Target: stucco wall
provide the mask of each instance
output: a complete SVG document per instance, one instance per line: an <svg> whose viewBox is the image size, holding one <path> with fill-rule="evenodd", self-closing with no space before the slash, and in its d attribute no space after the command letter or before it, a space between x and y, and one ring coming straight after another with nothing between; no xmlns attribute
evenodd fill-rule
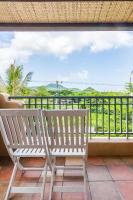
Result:
<svg viewBox="0 0 133 200"><path fill-rule="evenodd" d="M89 140L88 147L88 152L89 156L133 156L133 138L128 139L120 138L113 138L109 140L109 139L104 138L100 139L101 138L97 138Z"/></svg>

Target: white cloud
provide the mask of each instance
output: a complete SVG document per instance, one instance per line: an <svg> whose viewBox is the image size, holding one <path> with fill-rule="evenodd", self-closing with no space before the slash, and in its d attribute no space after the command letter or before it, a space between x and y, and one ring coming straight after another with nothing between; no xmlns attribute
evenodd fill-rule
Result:
<svg viewBox="0 0 133 200"><path fill-rule="evenodd" d="M78 71L74 73L72 73L72 72L66 75L67 76L59 75L57 79L61 81L66 81L68 82L71 81L69 82L73 81L74 82L75 81L76 82L80 80L83 81L87 81L89 78L89 74L88 70L80 70L82 71Z"/></svg>
<svg viewBox="0 0 133 200"><path fill-rule="evenodd" d="M88 74L89 74L87 70L83 70L79 72L78 71L77 75L80 80L87 80L88 78Z"/></svg>
<svg viewBox="0 0 133 200"><path fill-rule="evenodd" d="M133 46L133 33L131 32L15 32L14 37L7 42L4 41L3 44L1 39L0 42L0 72L4 71L8 66L14 59L17 60L21 61L23 63L33 55L40 54L51 54L56 56L60 58L61 59L65 58L70 54L76 51L79 51L86 47L92 52L95 53L115 48L126 47ZM78 77L85 79L87 76L87 72L85 71L76 75L80 76Z"/></svg>

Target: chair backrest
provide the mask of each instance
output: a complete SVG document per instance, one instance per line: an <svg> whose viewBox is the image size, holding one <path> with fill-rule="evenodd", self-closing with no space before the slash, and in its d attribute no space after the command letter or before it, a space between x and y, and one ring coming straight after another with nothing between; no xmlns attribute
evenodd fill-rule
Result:
<svg viewBox="0 0 133 200"><path fill-rule="evenodd" d="M86 148L86 144L88 143L88 110L43 110L42 113L45 126L48 131L45 130L47 136L46 138L49 145L51 149L58 148L58 149L65 148L74 150L76 148Z"/></svg>
<svg viewBox="0 0 133 200"><path fill-rule="evenodd" d="M3 138L4 141L6 146L13 150L17 148L28 148L26 149L33 148L46 148L45 144L44 135L44 130L42 118L41 110L35 109L1 109L0 112L0 127Z"/></svg>

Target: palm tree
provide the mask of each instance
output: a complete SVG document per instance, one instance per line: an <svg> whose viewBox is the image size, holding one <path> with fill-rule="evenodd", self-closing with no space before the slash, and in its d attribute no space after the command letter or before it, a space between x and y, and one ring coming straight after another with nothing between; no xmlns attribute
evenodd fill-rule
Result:
<svg viewBox="0 0 133 200"><path fill-rule="evenodd" d="M16 96L14 95L19 95L23 94L25 89L26 89L28 84L31 80L33 73L34 72L31 72L27 73L25 77L23 75L23 66L18 65L17 66L15 62L12 64L11 64L6 73L6 86L7 92L11 95Z"/></svg>
<svg viewBox="0 0 133 200"><path fill-rule="evenodd" d="M0 75L0 92L4 92L5 88L5 83L2 77Z"/></svg>

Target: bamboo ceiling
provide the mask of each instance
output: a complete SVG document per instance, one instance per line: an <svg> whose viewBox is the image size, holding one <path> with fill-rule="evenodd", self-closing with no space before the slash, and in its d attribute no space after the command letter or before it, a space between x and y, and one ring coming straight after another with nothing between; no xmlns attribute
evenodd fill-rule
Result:
<svg viewBox="0 0 133 200"><path fill-rule="evenodd" d="M40 1L36 2L35 0L22 1L20 0L16 1L12 0L8 1L4 1L0 1L0 22L1 24L10 23L10 24L15 23L22 23L20 24L27 23L63 23L118 23L133 23L133 2L131 1L118 1L120 0L112 1L94 1L96 0L90 1L85 1L81 0L69 1L61 0L63 1Z"/></svg>

